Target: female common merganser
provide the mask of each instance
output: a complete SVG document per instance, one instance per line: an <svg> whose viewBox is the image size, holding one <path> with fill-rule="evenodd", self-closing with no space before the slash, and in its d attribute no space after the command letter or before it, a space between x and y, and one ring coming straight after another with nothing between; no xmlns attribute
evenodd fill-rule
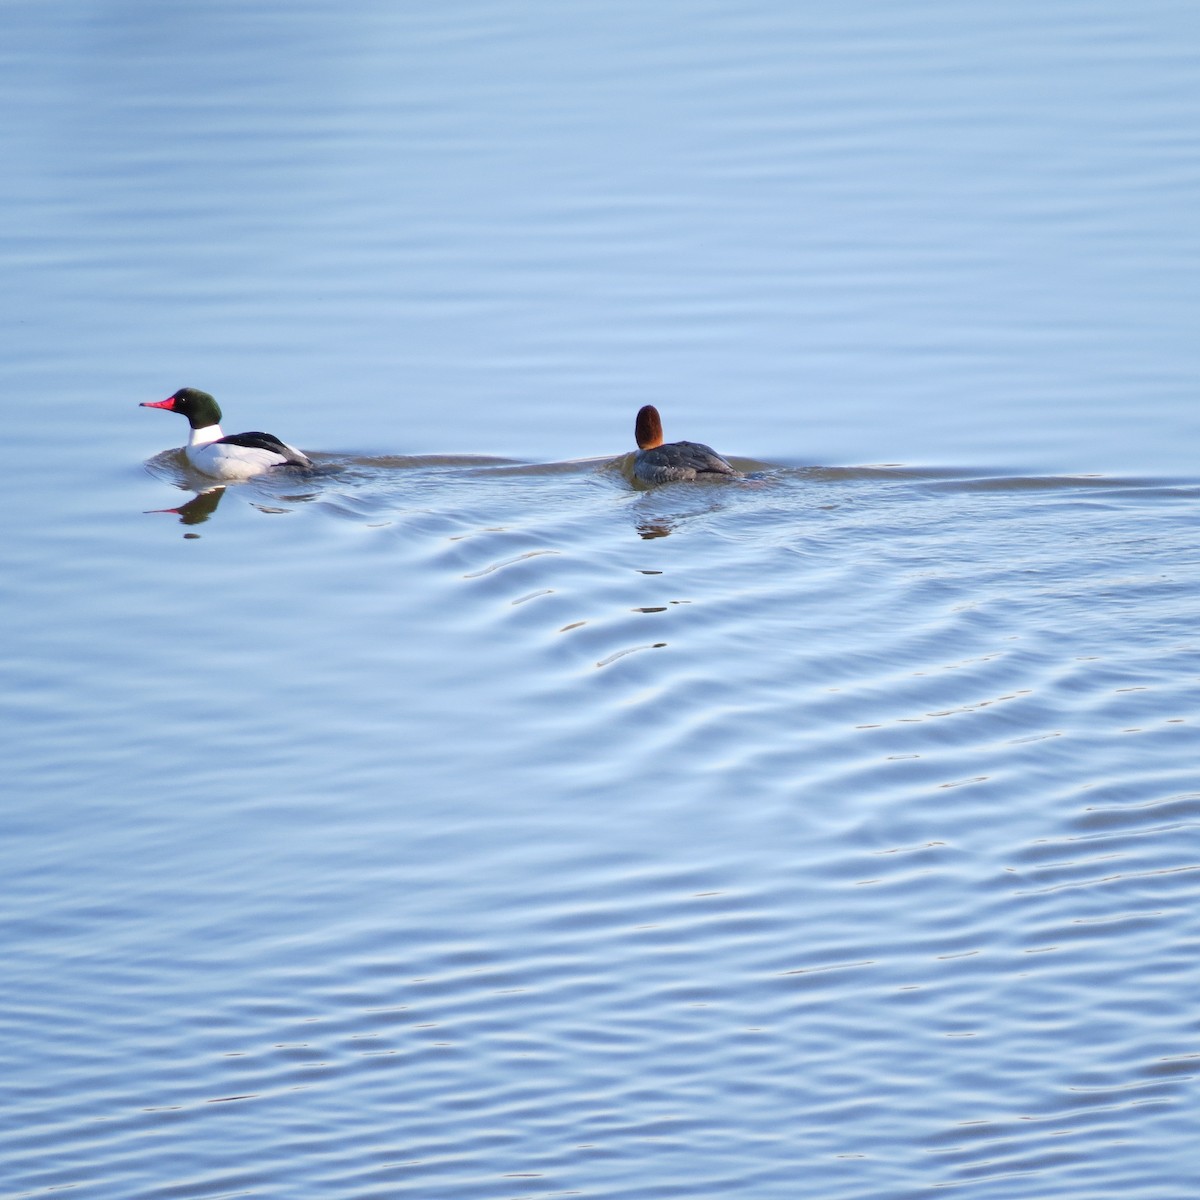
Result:
<svg viewBox="0 0 1200 1200"><path fill-rule="evenodd" d="M737 476L739 472L707 445L686 441L664 444L660 414L653 405L645 405L637 414L635 432L638 449L634 461L634 475L641 482L651 484L678 481L709 480L724 476Z"/></svg>
<svg viewBox="0 0 1200 1200"><path fill-rule="evenodd" d="M311 467L312 463L302 452L265 432L249 432L225 436L220 427L221 411L211 394L192 388L182 388L167 399L157 402L144 402L139 406L164 409L185 415L190 423L190 434L185 450L186 459L198 471L217 479L244 480L277 466L290 465Z"/></svg>

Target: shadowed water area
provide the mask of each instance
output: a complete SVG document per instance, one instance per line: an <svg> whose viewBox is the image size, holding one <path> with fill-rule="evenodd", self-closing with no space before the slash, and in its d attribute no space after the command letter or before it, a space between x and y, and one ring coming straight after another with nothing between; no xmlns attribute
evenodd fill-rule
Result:
<svg viewBox="0 0 1200 1200"><path fill-rule="evenodd" d="M1189 7L1035 6L810 12L801 6L470 6L421 14L368 5L162 7L16 4L3 69L8 343L0 569L0 952L0 1195L143 1198L902 1197L1193 1197L1200 1182L1200 834L1196 343L1199 96ZM136 407L186 384L215 392L229 432L264 428L310 452L316 466L218 488L186 467L182 418ZM634 412L660 405L668 436L710 442L744 474L736 479L644 489L631 480Z"/></svg>

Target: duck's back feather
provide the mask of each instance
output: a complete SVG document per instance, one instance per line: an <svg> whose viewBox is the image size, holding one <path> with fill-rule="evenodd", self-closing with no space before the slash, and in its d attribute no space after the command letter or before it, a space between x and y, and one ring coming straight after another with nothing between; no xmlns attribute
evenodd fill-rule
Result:
<svg viewBox="0 0 1200 1200"><path fill-rule="evenodd" d="M283 442L274 435L258 431L250 431L237 434L223 436L214 443L260 450L279 455L286 464L301 466L312 466L311 462L301 451Z"/></svg>
<svg viewBox="0 0 1200 1200"><path fill-rule="evenodd" d="M634 475L643 482L652 483L713 479L724 476L735 476L739 473L709 446L699 443L681 441L638 451L635 456Z"/></svg>

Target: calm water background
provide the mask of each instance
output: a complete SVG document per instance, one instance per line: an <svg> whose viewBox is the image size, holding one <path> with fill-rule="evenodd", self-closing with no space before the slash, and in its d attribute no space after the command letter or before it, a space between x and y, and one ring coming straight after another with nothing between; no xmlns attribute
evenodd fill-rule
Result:
<svg viewBox="0 0 1200 1200"><path fill-rule="evenodd" d="M0 1195L101 1197L918 1197L1193 1197L1200 1186L1200 644L1199 640L1200 12L1188 3L499 5L14 3L4 5L0 60L4 289L0 696ZM174 453L184 422L135 407L187 383L216 393L232 429L267 428L315 453L320 470L205 494ZM636 491L626 477L634 411L658 402L670 434L711 441L752 475L745 483Z"/></svg>

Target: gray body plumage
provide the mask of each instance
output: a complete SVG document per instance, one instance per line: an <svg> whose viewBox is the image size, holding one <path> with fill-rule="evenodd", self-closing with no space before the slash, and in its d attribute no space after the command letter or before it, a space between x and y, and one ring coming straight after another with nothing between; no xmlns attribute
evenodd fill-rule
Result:
<svg viewBox="0 0 1200 1200"><path fill-rule="evenodd" d="M642 482L652 484L679 481L694 481L736 475L737 471L710 447L704 444L682 441L636 451L633 475Z"/></svg>

